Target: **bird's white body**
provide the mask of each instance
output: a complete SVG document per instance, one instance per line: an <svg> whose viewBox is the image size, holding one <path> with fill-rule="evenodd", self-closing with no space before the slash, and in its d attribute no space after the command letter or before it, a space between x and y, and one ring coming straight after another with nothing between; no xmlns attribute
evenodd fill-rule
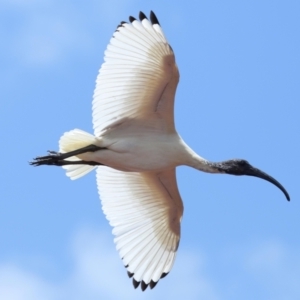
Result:
<svg viewBox="0 0 300 300"><path fill-rule="evenodd" d="M85 153L77 156L83 160L100 162L105 165L121 171L134 172L159 172L168 169L172 169L180 165L190 165L196 156L191 156L192 151L183 141L176 131L168 132L162 130L161 121L156 118L148 120L128 119L103 133L94 144L100 147L107 148L100 151Z"/></svg>

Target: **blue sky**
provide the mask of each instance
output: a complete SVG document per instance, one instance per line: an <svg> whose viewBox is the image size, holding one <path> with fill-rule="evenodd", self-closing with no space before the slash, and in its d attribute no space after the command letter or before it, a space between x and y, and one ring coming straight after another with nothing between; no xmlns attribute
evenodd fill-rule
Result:
<svg viewBox="0 0 300 300"><path fill-rule="evenodd" d="M182 1L161 4L162 1L116 0L105 1L12 0L0 2L1 67L0 72L1 177L0 196L0 298L13 300L102 299L202 299L211 300L260 299L287 300L300 299L300 199L299 180L300 78L299 1ZM283 194L271 184L255 178L205 174L186 167L178 168L178 184L185 206L180 247L173 271L151 291L134 290L114 247L111 230L101 210L94 174L90 174L77 181L70 181L61 169L47 167L33 168L27 164L34 156L45 154L47 149L56 150L59 137L66 131L77 128L92 132L91 105L95 79L107 44L118 23L141 10L148 15L151 9L155 12L175 53L181 76L176 98L175 108L177 129L186 142L203 157L215 161L233 158L245 158L252 164L273 176L285 186L291 197L291 203L287 202Z"/></svg>

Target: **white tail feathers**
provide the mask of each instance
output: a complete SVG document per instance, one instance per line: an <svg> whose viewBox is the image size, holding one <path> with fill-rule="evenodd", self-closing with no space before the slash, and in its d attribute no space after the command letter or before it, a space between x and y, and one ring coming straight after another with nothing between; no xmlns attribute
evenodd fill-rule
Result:
<svg viewBox="0 0 300 300"><path fill-rule="evenodd" d="M95 143L97 140L94 136L84 131L77 129L75 129L70 131L63 134L59 141L59 152L64 153L76 150ZM73 180L77 179L85 175L97 167L88 165L67 165L62 167L66 170L66 175ZM74 155L66 160L73 161L79 161L80 159Z"/></svg>

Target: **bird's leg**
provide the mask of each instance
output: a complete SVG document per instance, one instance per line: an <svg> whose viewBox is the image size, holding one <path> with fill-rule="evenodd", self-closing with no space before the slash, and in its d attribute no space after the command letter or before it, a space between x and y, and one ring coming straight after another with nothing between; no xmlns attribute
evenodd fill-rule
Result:
<svg viewBox="0 0 300 300"><path fill-rule="evenodd" d="M29 164L36 166L45 165L57 165L55 166L72 165L82 164L91 165L102 165L101 163L90 161L71 161L65 160L65 159L70 157L88 152L94 152L98 150L104 149L106 148L102 148L95 145L90 145L76 150L64 153L60 153L55 151L48 151L49 155L37 157Z"/></svg>
<svg viewBox="0 0 300 300"><path fill-rule="evenodd" d="M89 165L93 166L104 165L102 164L97 162L91 161L85 161L81 160L77 161L59 160L57 161L48 159L46 160L41 160L37 161L37 159L34 159L34 161L30 162L30 165L36 166L45 165L66 166L64 165Z"/></svg>
<svg viewBox="0 0 300 300"><path fill-rule="evenodd" d="M46 158L59 157L59 159L64 159L81 154L88 152L94 152L98 150L105 149L92 144L82 148L80 148L76 150L64 153L60 153L55 151L49 151L47 152L51 155L40 157L36 157L39 158Z"/></svg>

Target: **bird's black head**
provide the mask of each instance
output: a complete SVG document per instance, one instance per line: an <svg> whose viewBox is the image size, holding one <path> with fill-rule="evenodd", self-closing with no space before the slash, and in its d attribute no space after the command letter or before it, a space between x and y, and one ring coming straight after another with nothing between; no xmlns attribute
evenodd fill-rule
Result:
<svg viewBox="0 0 300 300"><path fill-rule="evenodd" d="M248 161L241 159L231 159L233 160L228 160L223 162L217 163L216 166L219 171L223 173L234 175L245 175L257 177L265 180L268 181L278 187L285 195L288 201L290 200L289 194L287 192L284 188L279 182L269 175L262 171L252 166Z"/></svg>
<svg viewBox="0 0 300 300"><path fill-rule="evenodd" d="M236 175L249 175L248 172L253 168L248 162L248 161L241 159L231 159L233 160L228 160L220 163L218 164L219 166L220 171L221 171L227 174Z"/></svg>

